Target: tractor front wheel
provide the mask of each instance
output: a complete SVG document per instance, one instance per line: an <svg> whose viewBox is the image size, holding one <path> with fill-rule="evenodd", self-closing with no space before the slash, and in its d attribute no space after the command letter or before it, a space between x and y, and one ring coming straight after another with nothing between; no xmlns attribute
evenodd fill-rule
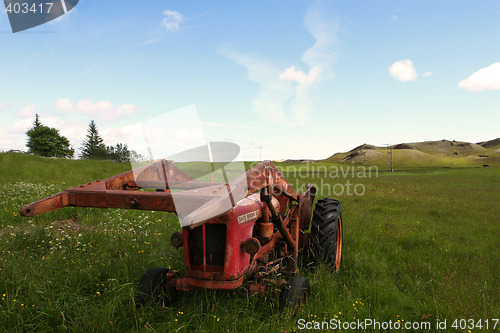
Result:
<svg viewBox="0 0 500 333"><path fill-rule="evenodd" d="M306 278L299 276L293 276L284 287L281 292L280 297L280 309L288 308L292 308L292 309L305 304L305 303L310 291L310 286L309 282Z"/></svg>
<svg viewBox="0 0 500 333"><path fill-rule="evenodd" d="M150 302L153 303L159 303L165 306L169 306L174 299L176 292L175 288L169 287L168 282L167 275L170 271L166 268L162 267L156 267L148 270L142 277L138 285L138 291L136 299L136 303L138 306L142 306Z"/></svg>
<svg viewBox="0 0 500 333"><path fill-rule="evenodd" d="M339 270L341 261L343 232L341 206L338 200L329 198L319 199L316 204L311 224L312 248L316 263L323 261L335 270Z"/></svg>

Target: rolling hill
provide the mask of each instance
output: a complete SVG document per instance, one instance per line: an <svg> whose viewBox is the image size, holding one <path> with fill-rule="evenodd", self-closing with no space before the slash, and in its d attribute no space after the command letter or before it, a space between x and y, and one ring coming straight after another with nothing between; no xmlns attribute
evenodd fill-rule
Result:
<svg viewBox="0 0 500 333"><path fill-rule="evenodd" d="M392 145L393 163L395 167L405 167L416 166L420 167L429 166L436 167L440 166L449 167L483 166L496 166L500 165L500 138L488 141L475 143L445 140L408 143L403 143ZM368 144L364 144L344 153L337 153L323 161L327 162L354 163L386 166L388 157L387 147L379 147Z"/></svg>

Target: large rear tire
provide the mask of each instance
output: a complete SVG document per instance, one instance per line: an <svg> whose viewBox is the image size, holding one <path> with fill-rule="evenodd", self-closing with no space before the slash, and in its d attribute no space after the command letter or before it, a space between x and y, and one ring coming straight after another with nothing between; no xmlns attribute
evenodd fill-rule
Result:
<svg viewBox="0 0 500 333"><path fill-rule="evenodd" d="M315 208L311 225L312 247L313 253L316 263L325 262L332 268L335 270L339 270L341 262L342 252L342 247L343 231L341 206L338 200L329 198L325 198L317 201Z"/></svg>

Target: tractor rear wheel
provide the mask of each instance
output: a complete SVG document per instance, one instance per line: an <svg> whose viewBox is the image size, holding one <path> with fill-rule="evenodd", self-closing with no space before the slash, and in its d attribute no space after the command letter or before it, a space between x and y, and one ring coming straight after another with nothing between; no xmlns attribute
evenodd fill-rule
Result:
<svg viewBox="0 0 500 333"><path fill-rule="evenodd" d="M319 199L316 204L312 219L311 228L312 250L316 263L325 262L331 267L336 270L339 270L341 261L343 231L341 206L338 200L329 198Z"/></svg>
<svg viewBox="0 0 500 333"><path fill-rule="evenodd" d="M142 277L138 285L138 291L136 299L136 303L138 306L142 306L150 302L153 303L160 303L164 306L169 306L174 299L176 292L175 288L168 286L167 272L169 274L169 269L162 267L156 267L148 270Z"/></svg>
<svg viewBox="0 0 500 333"><path fill-rule="evenodd" d="M309 294L310 290L310 286L309 282L306 278L299 276L293 276L287 283L283 288L280 295L280 309L289 308L293 309L299 306L304 305Z"/></svg>

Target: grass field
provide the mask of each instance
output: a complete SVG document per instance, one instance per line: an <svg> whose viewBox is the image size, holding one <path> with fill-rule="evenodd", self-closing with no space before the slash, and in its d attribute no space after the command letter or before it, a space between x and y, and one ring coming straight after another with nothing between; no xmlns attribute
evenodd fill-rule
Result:
<svg viewBox="0 0 500 333"><path fill-rule="evenodd" d="M345 168L335 174L334 164L323 163L323 169L309 165L280 165L290 182L299 187L308 182L318 184L320 198L336 192L343 206L344 230L344 246L342 268L337 274L323 267L300 270L311 282L311 294L307 304L295 314L278 311L278 294L264 298L252 297L243 292L199 291L181 295L172 308L150 307L136 308L134 304L135 286L142 275L149 267L164 266L183 271L182 253L169 244L169 235L180 227L174 215L160 212L80 208L70 207L31 218L20 217L18 211L21 206L76 185L126 171L129 165L102 161L77 161L42 158L20 154L0 154L0 330L12 332L30 331L113 332L142 331L175 332L284 332L299 331L298 320L316 321L370 319L380 321L430 322L434 331L436 320L446 321L449 332L454 319L474 319L476 325L481 318L482 327L470 331L491 331L495 319L500 317L499 253L500 225L500 168L431 168L389 173L371 171L370 175L359 167L353 173ZM347 181L361 195L347 195ZM486 330L484 320L489 320Z"/></svg>

